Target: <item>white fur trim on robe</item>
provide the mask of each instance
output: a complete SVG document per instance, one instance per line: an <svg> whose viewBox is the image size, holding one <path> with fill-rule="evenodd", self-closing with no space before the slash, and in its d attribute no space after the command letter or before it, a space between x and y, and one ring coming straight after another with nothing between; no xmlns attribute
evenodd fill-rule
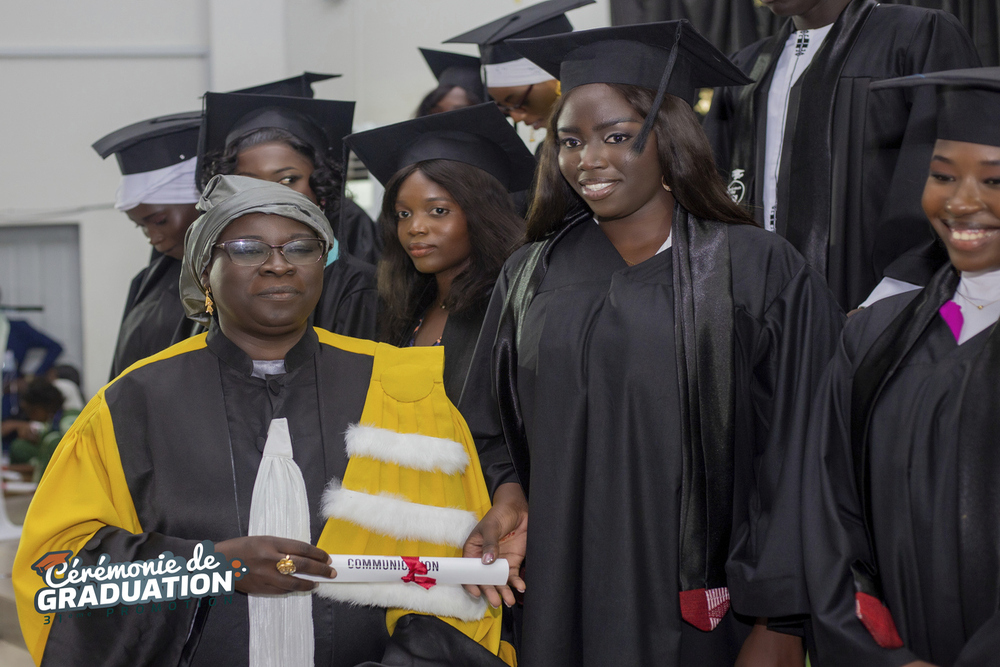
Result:
<svg viewBox="0 0 1000 667"><path fill-rule="evenodd" d="M469 457L462 444L452 440L412 433L403 433L376 427L357 424L349 427L346 433L346 451L350 457L364 457L406 468L432 472L437 471L447 474L459 473L465 470L469 464Z"/></svg>
<svg viewBox="0 0 1000 667"><path fill-rule="evenodd" d="M481 620L487 611L487 604L483 597L477 599L468 594L461 586L452 584L437 585L427 590L414 583L342 583L318 584L314 591L322 597L360 605L405 609L435 615L452 617L469 622Z"/></svg>
<svg viewBox="0 0 1000 667"><path fill-rule="evenodd" d="M325 518L336 518L356 524L373 533L392 537L401 541L417 541L448 545L462 548L467 538L478 522L476 515L470 511L419 504L387 493L376 495L341 488L337 481L333 479L325 492L323 500L323 510Z"/></svg>

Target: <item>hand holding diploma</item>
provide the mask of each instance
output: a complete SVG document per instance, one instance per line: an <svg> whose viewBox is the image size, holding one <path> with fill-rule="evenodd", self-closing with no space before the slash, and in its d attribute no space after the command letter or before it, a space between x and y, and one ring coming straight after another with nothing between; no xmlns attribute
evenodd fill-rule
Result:
<svg viewBox="0 0 1000 667"><path fill-rule="evenodd" d="M468 558L478 558L485 564L491 564L499 558L507 560L509 571L507 585L491 586L465 586L468 592L477 597L484 593L491 606L498 607L502 601L510 607L516 602L511 586L523 593L526 585L521 577L520 570L526 551L528 511L528 504L520 485L516 483L507 483L499 486L494 495L494 504L472 532L464 545L463 555Z"/></svg>
<svg viewBox="0 0 1000 667"><path fill-rule="evenodd" d="M335 571L335 578L299 573L294 574L297 578L323 583L384 583L401 581L414 583L428 590L437 584L466 584L492 586L506 584L509 570L506 561L500 560L488 565L478 559L449 557L415 557L331 554L329 564Z"/></svg>
<svg viewBox="0 0 1000 667"><path fill-rule="evenodd" d="M248 570L247 575L236 582L236 590L246 593L278 595L293 591L307 591L315 588L315 584L279 572L275 564L287 556L291 559L297 571L322 577L326 580L337 575L327 563L329 557L325 551L307 543L295 540L270 536L247 536L219 542L215 546L216 551L225 555L231 561L239 559Z"/></svg>

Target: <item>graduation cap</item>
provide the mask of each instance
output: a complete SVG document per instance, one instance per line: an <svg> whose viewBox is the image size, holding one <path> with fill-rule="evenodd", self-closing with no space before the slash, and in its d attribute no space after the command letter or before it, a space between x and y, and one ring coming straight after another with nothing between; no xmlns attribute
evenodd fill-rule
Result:
<svg viewBox="0 0 1000 667"><path fill-rule="evenodd" d="M314 92L312 88L313 83L340 77L340 74L326 74L307 72L303 72L303 74L286 79L233 91L231 93L244 94L265 95L310 98L314 98Z"/></svg>
<svg viewBox="0 0 1000 667"><path fill-rule="evenodd" d="M122 174L127 175L148 172L175 165L196 156L198 152L198 139L202 116L200 110L157 117L129 125L104 136L91 146L103 159L115 153Z"/></svg>
<svg viewBox="0 0 1000 667"><path fill-rule="evenodd" d="M345 142L365 164L370 172L384 185L400 170L415 163L435 159L453 160L477 167L492 175L511 192L525 190L530 186L536 164L534 158L500 110L491 102L418 118L347 136Z"/></svg>
<svg viewBox="0 0 1000 667"><path fill-rule="evenodd" d="M475 57L455 53L419 48L421 53L440 85L457 86L477 95L482 99L486 99L480 72L481 66L481 60Z"/></svg>
<svg viewBox="0 0 1000 667"><path fill-rule="evenodd" d="M538 38L510 40L507 45L558 79L564 94L579 86L594 83L613 83L639 86L657 91L652 109L660 109L665 93L671 94L692 103L699 88L749 84L751 80L722 53L699 33L688 20L670 21L596 29ZM637 152L641 152L656 117L656 113L650 113L632 146Z"/></svg>
<svg viewBox="0 0 1000 667"><path fill-rule="evenodd" d="M1000 147L1000 67L989 67L946 71L914 75L875 82L870 87L873 91L886 89L936 86L937 102L937 138Z"/></svg>
<svg viewBox="0 0 1000 667"><path fill-rule="evenodd" d="M285 130L313 148L319 153L341 160L343 147L343 137L351 132L355 102L320 100L308 98L265 95L225 93L206 93L204 100L204 121L199 142L199 162L209 153L224 151L230 144L253 131L269 128ZM199 163L197 178L200 183L203 165Z"/></svg>
<svg viewBox="0 0 1000 667"><path fill-rule="evenodd" d="M515 12L445 41L445 43L469 43L479 45L483 64L494 64L518 60L521 56L503 44L505 40L516 37L537 37L570 32L574 29L566 17L565 12L596 2L596 0L546 0Z"/></svg>

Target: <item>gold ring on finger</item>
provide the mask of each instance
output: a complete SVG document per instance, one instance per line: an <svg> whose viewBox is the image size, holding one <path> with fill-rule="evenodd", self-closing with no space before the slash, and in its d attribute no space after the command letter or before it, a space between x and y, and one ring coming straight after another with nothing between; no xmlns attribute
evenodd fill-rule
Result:
<svg viewBox="0 0 1000 667"><path fill-rule="evenodd" d="M276 563L276 565L278 572L284 575L293 575L296 571L296 567L289 554Z"/></svg>

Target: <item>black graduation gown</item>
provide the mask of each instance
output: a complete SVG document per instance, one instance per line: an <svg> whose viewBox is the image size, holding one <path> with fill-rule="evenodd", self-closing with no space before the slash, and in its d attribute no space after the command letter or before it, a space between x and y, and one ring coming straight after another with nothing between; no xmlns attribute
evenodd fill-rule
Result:
<svg viewBox="0 0 1000 667"><path fill-rule="evenodd" d="M135 362L169 347L185 327L187 320L180 300L178 285L182 261L158 253L147 267L134 277L131 283L117 341L111 370L110 379L114 378Z"/></svg>
<svg viewBox="0 0 1000 667"><path fill-rule="evenodd" d="M334 226L336 237L340 243L341 255L347 253L367 263L374 265L380 260L382 249L382 238L375 224L363 209L351 199L345 196L341 201L341 208L330 218L337 222Z"/></svg>
<svg viewBox="0 0 1000 667"><path fill-rule="evenodd" d="M491 390L510 393L522 409L530 464L530 509L521 661L525 665L732 665L750 626L730 612L713 632L704 633L682 622L678 603L679 531L682 478L679 387L675 365L673 250L629 268L592 218L567 231L549 251L547 271L530 303L515 341L496 339L495 347L517 344L517 378L491 377L491 356L510 273L529 248L516 252L495 288L460 407L473 432L489 487L518 480ZM787 443L804 424L792 413L795 401L808 398L831 352L843 318L822 280L784 240L751 226L729 227L734 312L736 385L733 511L727 581L735 610L753 617L800 613L806 605L796 566L759 568L766 550L798 544L797 522L775 525L769 515Z"/></svg>
<svg viewBox="0 0 1000 667"><path fill-rule="evenodd" d="M842 307L848 311L863 301L881 278L885 268L907 249L930 240L933 235L919 206L936 133L934 90L920 89L868 92L870 82L918 73L979 66L980 62L969 36L955 17L945 12L900 5L881 5L872 0L853 0L836 20L822 47L791 91L777 189L776 232L788 239L825 278ZM747 47L734 56L734 62L757 82L742 88L718 88L705 127L720 168L725 174L735 198L754 207L758 220L763 223L762 196L767 97L778 57L793 27L790 19L773 37Z"/></svg>
<svg viewBox="0 0 1000 667"><path fill-rule="evenodd" d="M970 443L959 438L959 416L970 371L987 342L993 326L959 346L943 319L936 315L884 387L872 410L869 430L872 528L883 594L905 648L893 650L880 648L855 615L855 586L851 568L855 561L871 558L852 467L851 420L852 389L856 371L877 338L918 293L913 292L886 299L852 317L816 398L809 434L803 494L807 573L817 651L813 662L818 667L900 665L920 659L942 667L994 665L1000 652L1000 572L971 590L960 579L965 568L960 552L960 494L966 492L959 480L959 454ZM996 431L980 435L995 444ZM992 614L975 612L977 605L992 609ZM983 474L1000 479L1000 469Z"/></svg>
<svg viewBox="0 0 1000 667"><path fill-rule="evenodd" d="M335 261L324 269L324 281L322 294L313 316L313 325L343 335L359 338L372 339L375 334L376 316L378 301L374 267L367 263L356 258L342 253Z"/></svg>
<svg viewBox="0 0 1000 667"><path fill-rule="evenodd" d="M319 343L311 328L285 358L287 373L265 379L251 377L252 361L213 325L204 347L149 363L119 378L105 393L123 470L143 532L137 536L115 526L102 527L77 555L87 564L107 552L115 562L154 558L166 549L189 558L195 544L207 538L215 542L247 535L252 491L271 418L287 417L296 461L303 475L310 504L311 541L315 544L325 524L320 511L321 495L329 479L342 477L347 465L344 436L347 426L360 420L371 376L372 358ZM246 594L234 593L231 604L220 598L214 605L178 602L176 610L137 614L135 609L96 618L70 618L53 623L42 665L248 665L249 631ZM355 665L366 660L379 660L388 641L384 608L358 607L313 596L317 665ZM194 650L190 663L182 662Z"/></svg>

